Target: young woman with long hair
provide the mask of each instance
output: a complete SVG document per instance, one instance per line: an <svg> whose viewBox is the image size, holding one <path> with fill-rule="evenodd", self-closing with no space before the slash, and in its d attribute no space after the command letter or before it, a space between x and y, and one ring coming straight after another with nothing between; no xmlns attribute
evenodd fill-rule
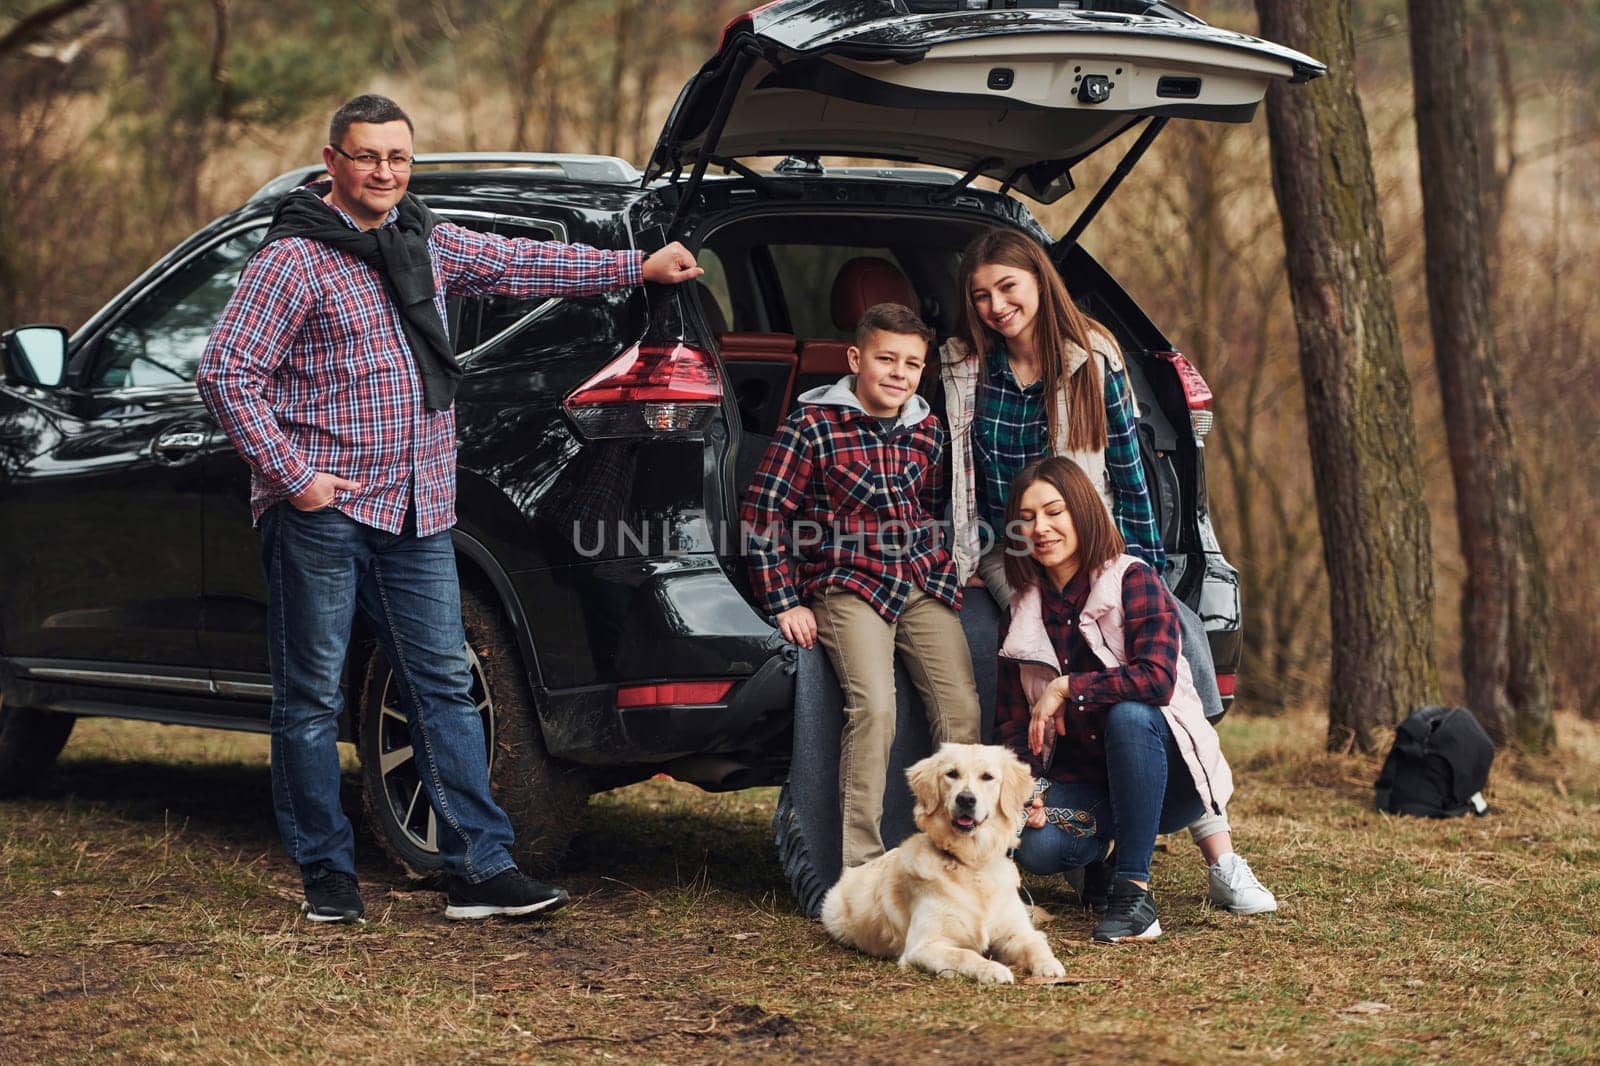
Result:
<svg viewBox="0 0 1600 1066"><path fill-rule="evenodd" d="M955 336L942 347L941 371L952 438L953 549L964 580L977 573L1003 608L1009 599L1000 540L1008 485L1026 463L1050 454L1068 457L1084 469L1132 553L1160 571L1166 560L1140 461L1135 404L1120 349L1108 329L1078 309L1042 246L1019 230L997 228L982 233L963 252L958 277L962 289Z"/></svg>

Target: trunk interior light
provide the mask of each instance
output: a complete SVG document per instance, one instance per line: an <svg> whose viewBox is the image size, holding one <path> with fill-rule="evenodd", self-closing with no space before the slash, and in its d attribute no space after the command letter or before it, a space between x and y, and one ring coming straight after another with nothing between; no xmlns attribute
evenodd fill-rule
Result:
<svg viewBox="0 0 1600 1066"><path fill-rule="evenodd" d="M713 356L703 350L682 344L658 345L639 344L632 347L574 390L564 401L565 410L583 435L591 439L634 436L691 435L704 430L719 409L723 395L719 371Z"/></svg>

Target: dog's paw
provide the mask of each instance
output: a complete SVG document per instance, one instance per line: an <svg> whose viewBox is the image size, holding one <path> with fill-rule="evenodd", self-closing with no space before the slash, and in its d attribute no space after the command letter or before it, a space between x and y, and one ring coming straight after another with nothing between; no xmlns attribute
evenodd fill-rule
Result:
<svg viewBox="0 0 1600 1066"><path fill-rule="evenodd" d="M980 984L998 984L1015 983L1015 976L1010 968L1001 963L990 961L986 966L973 975Z"/></svg>
<svg viewBox="0 0 1600 1066"><path fill-rule="evenodd" d="M1044 962L1035 964L1031 971L1033 976L1044 978L1057 978L1064 977L1066 972L1061 962L1051 956Z"/></svg>

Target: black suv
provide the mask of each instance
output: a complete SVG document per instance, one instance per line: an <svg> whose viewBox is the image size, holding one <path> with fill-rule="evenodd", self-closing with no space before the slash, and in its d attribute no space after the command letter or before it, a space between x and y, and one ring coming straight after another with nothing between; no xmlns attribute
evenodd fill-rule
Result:
<svg viewBox="0 0 1600 1066"><path fill-rule="evenodd" d="M713 790L783 782L789 758L795 654L753 602L737 550L736 506L751 469L800 390L842 374L844 345L864 293L910 301L945 336L953 329L958 251L985 226L1017 226L1046 243L1078 301L1115 331L1131 362L1147 471L1170 560L1169 585L1205 618L1225 695L1230 695L1240 651L1238 585L1208 522L1203 452L1211 398L1202 378L1076 239L1116 177L1059 241L1043 231L1009 189L1048 203L1072 190L1072 165L1138 124L1128 166L1171 117L1246 121L1272 79L1303 80L1323 71L1314 60L1257 39L1214 29L1166 4L1078 0L1057 10L899 0L780 0L732 20L715 54L683 90L644 173L617 159L572 155L422 156L410 187L445 218L486 231L648 250L681 236L708 271L700 284L573 299L455 301L448 320L466 374L458 394L460 522L454 532L494 790L518 828L518 859L548 867L575 832L588 794L664 772ZM159 261L71 336L53 326L8 332L0 423L0 794L27 788L50 765L80 715L265 731L269 705L264 578L249 521L247 470L201 405L192 378L207 335L282 195L321 172L308 167L282 176ZM347 738L358 744L370 821L390 851L418 871L436 865L435 826L411 759L410 739L376 643L359 633L347 671ZM823 168L823 155L944 167ZM763 173L751 160L788 157Z"/></svg>

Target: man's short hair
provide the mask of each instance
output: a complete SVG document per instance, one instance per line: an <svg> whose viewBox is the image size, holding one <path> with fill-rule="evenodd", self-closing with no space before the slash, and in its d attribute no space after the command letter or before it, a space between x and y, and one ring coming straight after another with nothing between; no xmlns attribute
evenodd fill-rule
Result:
<svg viewBox="0 0 1600 1066"><path fill-rule="evenodd" d="M356 123L380 124L403 120L414 135L415 129L411 119L394 101L384 96L375 94L365 94L356 97L343 104L334 114L330 123L328 144L343 148L343 140L351 124Z"/></svg>
<svg viewBox="0 0 1600 1066"><path fill-rule="evenodd" d="M931 346L936 335L934 330L924 323L916 312L902 304L886 302L874 305L866 310L860 319L855 331L853 343L859 349L864 349L872 333L878 331L919 337L926 346Z"/></svg>

